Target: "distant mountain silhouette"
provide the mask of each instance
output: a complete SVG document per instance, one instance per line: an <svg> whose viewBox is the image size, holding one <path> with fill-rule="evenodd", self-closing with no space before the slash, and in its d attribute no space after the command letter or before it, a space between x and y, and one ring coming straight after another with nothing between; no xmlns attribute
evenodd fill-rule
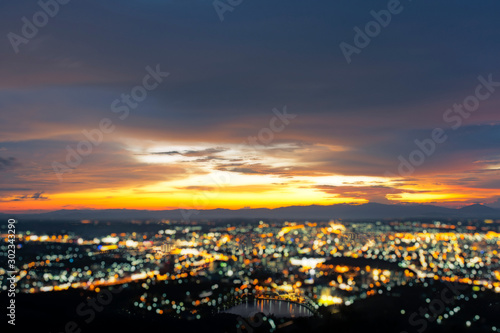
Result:
<svg viewBox="0 0 500 333"><path fill-rule="evenodd" d="M483 205L479 204L472 204L474 205L466 206L460 209L460 211L466 214L469 213L476 214L480 214L480 213L488 215L489 214L494 214L498 212L499 210Z"/></svg>
<svg viewBox="0 0 500 333"><path fill-rule="evenodd" d="M143 219L199 220L234 218L263 219L296 219L300 220L307 219L321 219L325 220L336 219L369 219L414 218L500 218L500 209L494 209L485 205L476 204L457 209L443 207L431 205L390 205L375 203L368 203L359 205L339 204L327 206L314 205L308 206L292 206L273 209L264 208L231 210L227 209L217 209L192 211L179 209L173 210L152 211L148 210L112 209L100 210L61 210L38 214L0 214L4 218L15 217L20 219L55 220L66 220L70 221L87 219L92 220L120 220Z"/></svg>

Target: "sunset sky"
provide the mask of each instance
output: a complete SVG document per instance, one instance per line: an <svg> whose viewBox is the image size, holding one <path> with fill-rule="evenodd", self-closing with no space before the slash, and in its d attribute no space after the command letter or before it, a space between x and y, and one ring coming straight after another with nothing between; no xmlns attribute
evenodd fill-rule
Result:
<svg viewBox="0 0 500 333"><path fill-rule="evenodd" d="M61 209L112 208L149 209L279 207L294 205L349 203L427 203L456 207L478 202L500 208L500 85L479 88L483 96L476 111L460 116L446 112L476 93L482 79L500 82L499 1L434 2L429 0L401 1L402 11L347 63L339 44L345 42L354 45L355 29L374 19L369 11L386 9L389 1L342 1L244 0L220 19L211 0L170 0L70 1L15 52L7 34L22 34L23 15L30 20L40 8L36 1L21 0L0 3L0 27L4 37L0 43L0 212L37 212ZM414 140L427 141L439 127L446 136L413 172L399 172L401 155L406 161L418 147ZM144 91L148 94L140 101L122 102L122 96ZM69 152L89 147L90 153L67 162Z"/></svg>

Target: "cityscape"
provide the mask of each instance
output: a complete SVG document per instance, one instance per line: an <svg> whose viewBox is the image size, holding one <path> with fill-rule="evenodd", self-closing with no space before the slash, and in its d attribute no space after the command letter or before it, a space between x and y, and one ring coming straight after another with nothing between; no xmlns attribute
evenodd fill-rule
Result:
<svg viewBox="0 0 500 333"><path fill-rule="evenodd" d="M334 1L250 0L18 0L0 2L0 154L0 333L137 333L500 333L500 86L499 1L365 0Z"/></svg>
<svg viewBox="0 0 500 333"><path fill-rule="evenodd" d="M480 332L495 332L500 329L500 321L497 310L500 305L500 220L487 219L462 221L337 221L232 221L212 223L159 220L109 222L85 220L73 223L53 222L32 222L23 227L17 222L16 247L19 258L17 284L18 293L28 295L66 293L70 290L81 290L101 301L92 307L83 303L70 310L80 316L75 323L82 329L89 325L110 302L118 317L133 313L143 321L169 318L189 330L203 323L207 330L250 332L255 329L259 331L301 331L300 321L317 319L342 321L346 311L372 299L398 298L408 290L418 288L429 291L427 298L400 304L396 314L403 330L407 326L416 332L428 326L439 332L441 328L456 327ZM132 296L122 303L113 305L113 293L119 288L129 291ZM233 327L212 323L210 319L233 315ZM7 270L1 269L3 291L7 290ZM258 329L247 317L262 316ZM486 300L493 303L488 307L478 307L475 303ZM414 303L422 303L425 310L419 313ZM2 238L7 238L6 228L2 227ZM7 245L2 245L2 253L7 253ZM433 292L433 287L447 292ZM328 329L320 326L317 331ZM106 291L108 296L100 296Z"/></svg>

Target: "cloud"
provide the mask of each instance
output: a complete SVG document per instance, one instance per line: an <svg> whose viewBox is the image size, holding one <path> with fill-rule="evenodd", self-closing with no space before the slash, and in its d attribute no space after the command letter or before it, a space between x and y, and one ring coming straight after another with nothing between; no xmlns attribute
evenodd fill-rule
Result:
<svg viewBox="0 0 500 333"><path fill-rule="evenodd" d="M256 184L254 185L241 185L233 186L235 185L219 186L194 186L176 187L176 189L181 190L193 191L200 192L211 192L218 193L216 192L239 193L257 193L268 192L277 190L281 188L286 188L286 186L280 186L276 184Z"/></svg>
<svg viewBox="0 0 500 333"><path fill-rule="evenodd" d="M211 155L215 155L217 154L229 150L226 148L206 148L208 149L195 150L175 151L155 152L149 153L152 155L179 155L189 157L199 157L201 156L205 158L211 157Z"/></svg>
<svg viewBox="0 0 500 333"><path fill-rule="evenodd" d="M388 195L396 195L404 193L422 193L426 191L416 191L412 190L400 189L384 186L343 186L321 185L312 187L329 194L340 197L351 198L364 199L370 202L385 203L395 203L387 198Z"/></svg>
<svg viewBox="0 0 500 333"><path fill-rule="evenodd" d="M15 157L11 157L3 158L0 156L0 171L3 171L12 169L20 166L21 165L17 160Z"/></svg>
<svg viewBox="0 0 500 333"><path fill-rule="evenodd" d="M8 197L4 199L1 199L0 197L0 201L5 202L25 201L32 200L50 200L49 197L43 195L44 192L37 192L31 195L20 195L12 197Z"/></svg>
<svg viewBox="0 0 500 333"><path fill-rule="evenodd" d="M495 197L497 198L493 198L491 199L495 201L490 202L486 202L486 206L487 205L490 207L500 209L500 197Z"/></svg>
<svg viewBox="0 0 500 333"><path fill-rule="evenodd" d="M314 168L310 168L302 166L286 165L281 166L277 167L260 163L231 163L229 164L221 164L217 166L217 170L251 175L254 174L267 175L271 175L283 177L312 176L324 176L331 173L321 171Z"/></svg>
<svg viewBox="0 0 500 333"><path fill-rule="evenodd" d="M34 140L27 142L6 143L10 150L14 151L24 160L31 161L15 169L6 169L2 180L4 192L12 196L17 196L22 199L24 194L18 193L26 189L34 189L40 196L42 192L50 194L69 193L76 191L107 190L129 188L138 188L163 181L186 178L185 166L166 164L152 164L139 161L132 152L121 145L114 143L103 143L93 149L90 155L82 157L82 164L68 172L62 174L63 182L59 181L52 166L52 162L66 163L67 150L65 146L76 147L79 142L67 141L43 140ZM194 173L203 173L195 166L190 166Z"/></svg>

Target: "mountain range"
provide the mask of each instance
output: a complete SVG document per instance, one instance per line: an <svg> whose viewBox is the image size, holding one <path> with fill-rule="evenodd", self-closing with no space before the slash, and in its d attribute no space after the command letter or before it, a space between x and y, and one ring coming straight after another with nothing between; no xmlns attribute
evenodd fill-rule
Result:
<svg viewBox="0 0 500 333"><path fill-rule="evenodd" d="M264 208L231 210L227 209L193 210L176 209L172 210L143 210L121 209L89 210L60 210L37 214L0 214L0 217L4 219L13 217L22 220L110 220L154 219L189 220L232 219L236 218L251 219L288 219L305 220L356 219L390 219L413 218L486 218L495 219L500 218L500 209L496 209L480 204L476 204L457 209L431 205L390 205L375 203L367 203L359 205L339 204L324 206L317 205L305 206L291 206L272 209Z"/></svg>

